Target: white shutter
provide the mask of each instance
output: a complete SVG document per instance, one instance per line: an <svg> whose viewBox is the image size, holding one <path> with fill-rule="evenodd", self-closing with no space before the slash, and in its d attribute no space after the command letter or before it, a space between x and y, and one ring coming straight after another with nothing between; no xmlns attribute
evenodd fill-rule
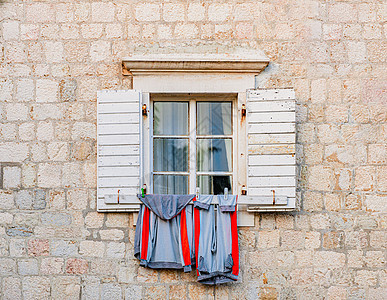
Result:
<svg viewBox="0 0 387 300"><path fill-rule="evenodd" d="M133 90L105 90L97 92L97 182L97 211L129 211L138 209L138 205L128 204L124 202L131 202L140 189L141 130L141 92Z"/></svg>
<svg viewBox="0 0 387 300"><path fill-rule="evenodd" d="M274 205L262 205L250 206L249 210L257 211L280 210L291 210L295 208L296 186L296 172L295 149L296 136L295 131L295 94L293 89L261 89L257 90L249 90L247 96L247 117L248 153L247 196L254 198L260 198L254 196L262 196L262 199L272 197ZM274 203L276 199L283 199L283 197L287 197L287 204Z"/></svg>

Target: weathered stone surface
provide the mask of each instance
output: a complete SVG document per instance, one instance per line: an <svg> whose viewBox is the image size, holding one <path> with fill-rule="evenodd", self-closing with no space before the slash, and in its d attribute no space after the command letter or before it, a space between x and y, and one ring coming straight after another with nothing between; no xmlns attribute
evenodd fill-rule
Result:
<svg viewBox="0 0 387 300"><path fill-rule="evenodd" d="M17 264L18 272L19 275L38 275L38 263L36 259L21 259L23 260L19 260Z"/></svg>
<svg viewBox="0 0 387 300"><path fill-rule="evenodd" d="M31 256L48 256L49 254L49 241L47 240L36 239L34 240L29 240L28 243L28 254Z"/></svg>
<svg viewBox="0 0 387 300"><path fill-rule="evenodd" d="M37 300L50 299L50 280L48 277L28 276L29 277L24 277L22 281L22 290L24 298L24 299L33 300Z"/></svg>
<svg viewBox="0 0 387 300"><path fill-rule="evenodd" d="M51 292L53 298L56 299L73 299L75 300L80 298L80 293L81 287L80 282L80 278L75 276L58 276L53 279L52 291Z"/></svg>
<svg viewBox="0 0 387 300"><path fill-rule="evenodd" d="M66 265L66 273L73 274L82 274L87 273L88 269L88 263L86 260L80 259L71 258L67 260Z"/></svg>
<svg viewBox="0 0 387 300"><path fill-rule="evenodd" d="M54 226L66 226L70 225L72 220L70 215L66 213L56 213L46 212L41 215L41 221L43 225Z"/></svg>
<svg viewBox="0 0 387 300"><path fill-rule="evenodd" d="M7 235L11 236L15 236L26 237L31 236L33 233L32 229L25 227L21 227L18 226L14 227L9 227L6 231Z"/></svg>

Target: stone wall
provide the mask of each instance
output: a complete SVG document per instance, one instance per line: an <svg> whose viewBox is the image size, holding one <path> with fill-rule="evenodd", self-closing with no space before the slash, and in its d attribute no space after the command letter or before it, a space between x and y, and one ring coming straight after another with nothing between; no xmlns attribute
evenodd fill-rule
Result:
<svg viewBox="0 0 387 300"><path fill-rule="evenodd" d="M371 0L334 1L288 0L136 1L1 0L0 5L0 281L2 299L145 299L329 299L383 299L387 294L387 153L386 34L387 3L383 1ZM132 258L134 230L130 213L96 213L96 90L101 89L125 89L131 86L130 78L121 76L121 59L134 53L140 54L159 47L168 52L181 47L195 47L205 52L237 45L262 49L272 62L258 80L260 87L295 87L298 106L298 131L299 195L302 205L301 212L256 215L256 228L240 229L241 279L238 283L212 288L197 284L195 272L154 271L138 267L138 262Z"/></svg>

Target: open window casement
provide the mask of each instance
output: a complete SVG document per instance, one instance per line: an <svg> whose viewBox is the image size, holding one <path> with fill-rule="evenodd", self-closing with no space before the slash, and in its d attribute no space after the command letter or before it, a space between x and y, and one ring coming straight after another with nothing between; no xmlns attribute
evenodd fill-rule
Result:
<svg viewBox="0 0 387 300"><path fill-rule="evenodd" d="M192 161L192 154L198 149L190 144L199 143L197 139L222 138L232 138L232 167L228 174L232 183L230 193L237 194L240 210L249 212L260 211L283 211L295 209L296 168L295 163L295 97L293 89L254 89L254 76L268 63L256 62L254 71L252 64L243 66L236 61L223 61L223 66L219 69L219 63L211 65L201 62L197 65L188 63L166 65L163 59L158 72L157 63L152 61L148 70L144 61L128 60L128 65L132 62L134 67L126 66L133 76L133 86L136 90L118 91L98 91L98 211L137 211L139 202L136 196L145 183L148 192L154 192L154 174L159 175L154 168L153 128L154 102L166 99L172 103L178 99L189 104L189 135L196 126L192 119L200 116L192 111L200 101L210 103L223 95L232 103L232 135L219 137L189 136L188 157L191 161L187 173L177 175L188 175L187 193L194 193L199 183L200 172L197 161ZM253 214L244 212L244 216L249 215L248 226L254 218ZM207 67L207 71L199 70L202 66ZM187 65L192 69L185 74ZM234 64L229 69L227 63Z"/></svg>

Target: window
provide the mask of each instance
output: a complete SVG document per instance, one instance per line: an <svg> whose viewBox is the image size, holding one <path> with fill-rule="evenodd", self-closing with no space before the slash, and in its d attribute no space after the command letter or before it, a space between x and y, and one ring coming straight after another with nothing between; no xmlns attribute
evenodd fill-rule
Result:
<svg viewBox="0 0 387 300"><path fill-rule="evenodd" d="M235 145L236 128L234 128L235 120L233 120L235 116L234 109L236 105L236 94L190 95L182 94L169 95L155 94L151 96L152 125L151 144L153 156L152 175L151 181L153 193L160 194L180 194L195 193L197 186L202 194L223 194L225 187L232 192L233 181L236 177L235 173L237 169L234 165L237 161L234 157L237 151Z"/></svg>
<svg viewBox="0 0 387 300"><path fill-rule="evenodd" d="M238 196L238 204L244 203L248 211L283 211L296 209L296 170L295 151L296 141L295 94L293 89L254 89L254 76L268 64L266 59L233 58L227 55L219 58L182 58L178 57L157 59L131 58L122 62L128 74L133 75L133 90L111 91L98 91L97 152L98 157L97 164L97 211L138 211L138 200L136 195L145 184L148 193L170 193L178 194L195 193L197 185L203 193L221 194L225 187ZM237 220L248 226L254 225L254 214L238 212L244 217Z"/></svg>

